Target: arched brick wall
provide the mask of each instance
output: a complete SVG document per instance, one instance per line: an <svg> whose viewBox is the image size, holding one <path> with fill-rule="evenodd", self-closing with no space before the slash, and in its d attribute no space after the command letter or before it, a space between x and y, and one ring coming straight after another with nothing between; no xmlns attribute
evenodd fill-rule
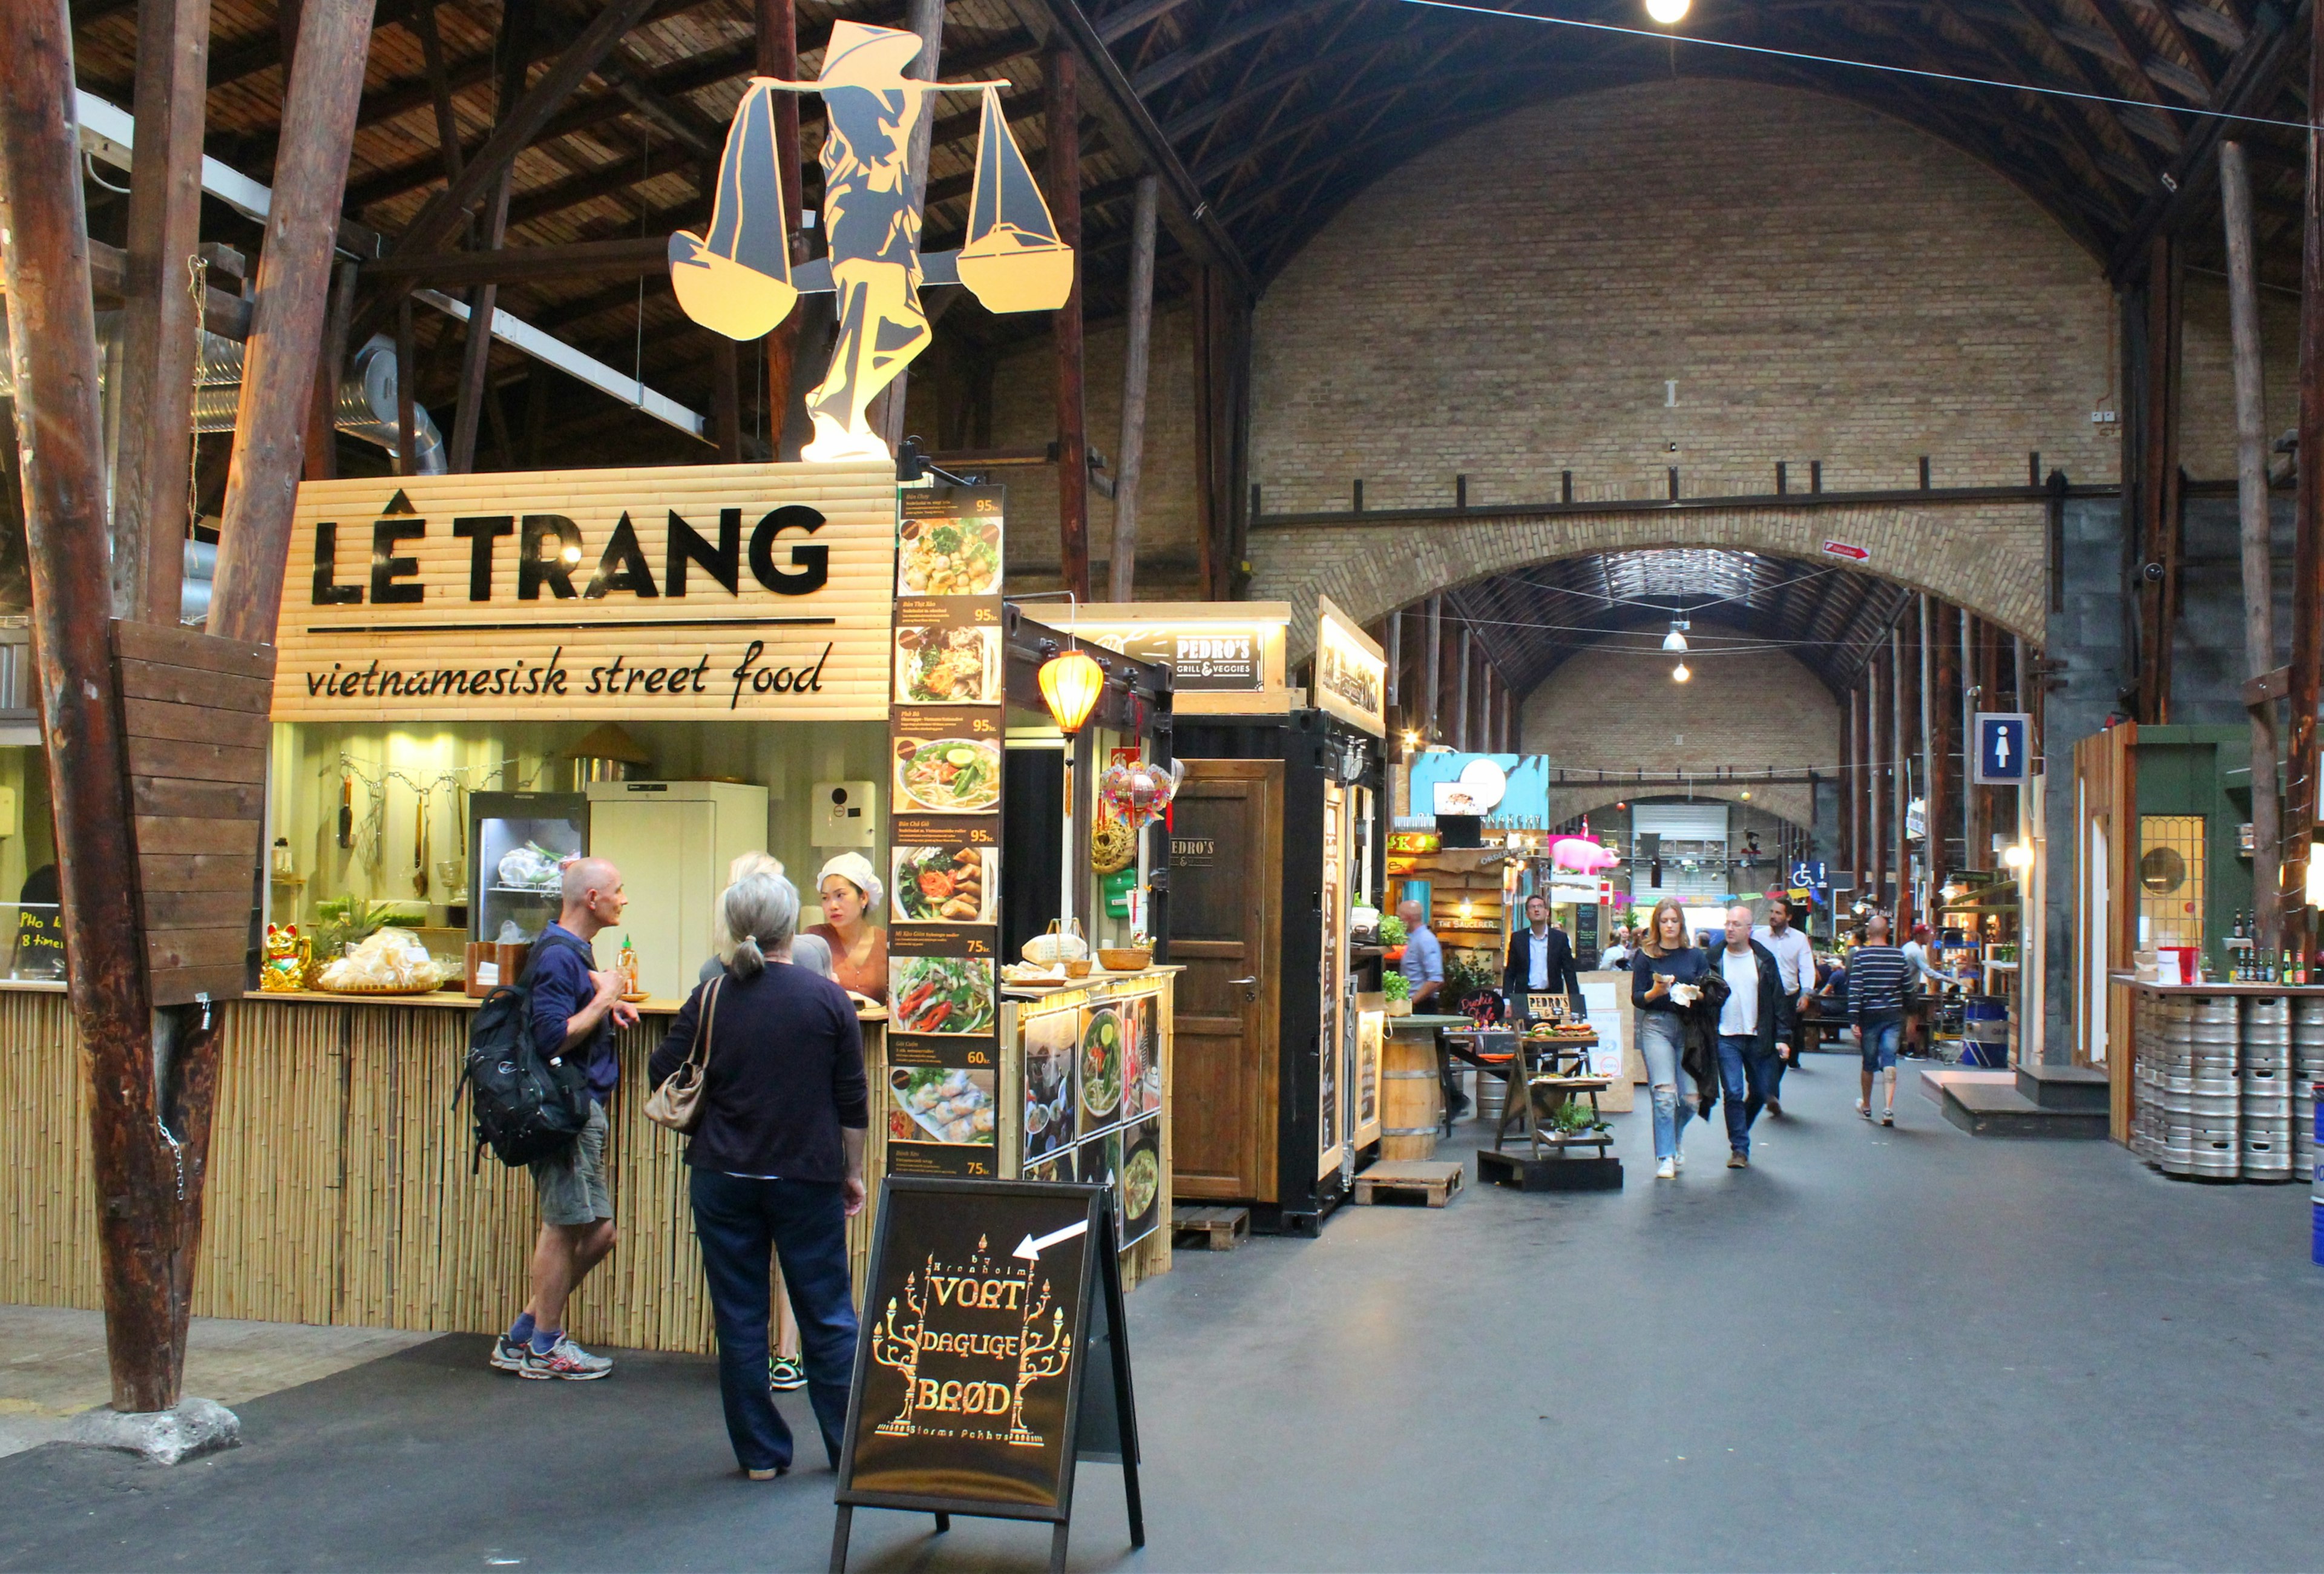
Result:
<svg viewBox="0 0 2324 1574"><path fill-rule="evenodd" d="M1803 489L1809 461L1821 460L1827 492L1914 487L1926 455L1936 487L2024 485L2029 451L2080 483L2116 479L2118 442L2090 414L2115 405L2110 292L2097 264L2008 182L1952 147L1857 105L1765 85L1683 79L1575 97L1511 112L1390 171L1334 218L1268 288L1256 318L1251 470L1267 514L1346 509L1358 477L1370 508L1448 507L1462 475L1471 505L1517 505L1558 497L1563 469L1583 503L1660 497L1675 465L1686 496L1768 494L1779 459ZM2046 553L2038 503L1929 504L1896 506L1498 516L1477 521L1259 528L1251 536L1252 594L1309 606L1319 589L1363 619L1483 573L1581 552L1638 546L1729 545L1815 558L1828 538L1868 547L1871 569L1965 606L2030 639L2041 637Z"/></svg>

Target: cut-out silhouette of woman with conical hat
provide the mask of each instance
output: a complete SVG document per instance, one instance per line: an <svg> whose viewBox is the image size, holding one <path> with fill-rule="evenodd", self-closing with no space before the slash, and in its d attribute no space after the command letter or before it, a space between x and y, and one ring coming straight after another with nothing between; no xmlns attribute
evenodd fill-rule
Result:
<svg viewBox="0 0 2324 1574"><path fill-rule="evenodd" d="M888 447L865 419L869 403L931 339L931 329L918 302L920 211L913 200L908 152L930 93L976 90L986 94L973 215L962 261L962 281L995 311L1056 309L1070 292L1073 261L999 113L998 82L926 83L902 75L923 46L912 32L844 21L835 23L817 81L798 83L754 77L730 132L710 236L675 236L671 243L672 279L689 318L737 338L757 338L783 319L791 301L767 97L777 91L818 92L826 99L827 131L820 159L826 181L823 210L835 300L837 331L829 374L807 398L814 434L801 456L817 461L889 457Z"/></svg>
<svg viewBox="0 0 2324 1574"><path fill-rule="evenodd" d="M890 457L887 445L865 420L868 404L928 342L932 332L918 302L920 211L913 200L908 162L912 135L933 92L981 89L998 83L947 84L910 79L902 73L923 46L915 33L845 21L835 22L816 82L769 82L776 89L818 92L825 97L828 127L819 160L825 174L824 218L834 280L837 329L830 373L807 398L815 434L801 452L810 461Z"/></svg>

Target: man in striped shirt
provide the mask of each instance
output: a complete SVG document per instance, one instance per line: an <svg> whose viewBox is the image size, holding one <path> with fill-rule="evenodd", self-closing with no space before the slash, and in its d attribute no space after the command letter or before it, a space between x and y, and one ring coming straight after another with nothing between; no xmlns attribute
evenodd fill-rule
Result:
<svg viewBox="0 0 2324 1574"><path fill-rule="evenodd" d="M1885 1103L1879 1124L1894 1125L1897 1050L1904 1013L1904 990L1914 969L1901 949L1890 944L1889 919L1877 912L1867 921L1867 942L1849 953L1846 964L1849 1010L1861 1051L1861 1097L1857 1109L1867 1120L1872 1118L1871 1099L1877 1072L1884 1080Z"/></svg>

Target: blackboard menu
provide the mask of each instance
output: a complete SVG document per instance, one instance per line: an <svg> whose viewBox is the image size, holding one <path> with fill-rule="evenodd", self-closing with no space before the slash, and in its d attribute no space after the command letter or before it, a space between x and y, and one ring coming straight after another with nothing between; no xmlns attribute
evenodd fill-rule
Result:
<svg viewBox="0 0 2324 1574"><path fill-rule="evenodd" d="M1062 1522L1070 1514L1075 1458L1137 1458L1126 1352L1118 1336L1120 1298L1109 1200L1094 1187L1011 1181L987 1182L890 1176L883 1185L836 1495L839 1505L927 1510Z"/></svg>
<svg viewBox="0 0 2324 1574"><path fill-rule="evenodd" d="M1001 628L1003 490L936 486L903 490L899 513L891 699L890 870L894 905L890 938L888 1087L875 1090L889 1125L888 1171L897 1175L998 1176L998 935L1004 656Z"/></svg>

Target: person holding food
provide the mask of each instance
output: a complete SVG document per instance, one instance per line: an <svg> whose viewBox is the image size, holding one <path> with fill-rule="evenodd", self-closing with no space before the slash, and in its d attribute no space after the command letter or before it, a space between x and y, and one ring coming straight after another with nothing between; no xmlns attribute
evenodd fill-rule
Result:
<svg viewBox="0 0 2324 1574"><path fill-rule="evenodd" d="M867 857L851 850L835 856L822 867L817 884L825 921L809 927L805 932L824 939L831 947L834 977L844 988L882 1004L888 997L889 963L886 931L869 923L869 913L881 905L884 891Z"/></svg>
<svg viewBox="0 0 2324 1574"><path fill-rule="evenodd" d="M735 945L720 978L696 987L649 1062L649 1079L657 1088L689 1059L707 1017L698 1122L686 1148L691 1199L719 1347L720 1388L729 1437L739 1463L752 1480L770 1479L790 1468L794 1441L769 1389L770 1258L776 1260L799 1326L810 1405L835 1468L840 1456L857 1334L847 1251L846 1221L865 1205L864 1153L871 1104L855 1007L837 984L789 961L800 904L796 888L779 875L757 873L730 885L720 905Z"/></svg>
<svg viewBox="0 0 2324 1574"><path fill-rule="evenodd" d="M1657 1179L1673 1179L1683 1163L1682 1138L1684 1126L1693 1111L1691 1101L1681 1097L1682 1063L1686 1052L1686 1015L1697 999L1711 966L1703 950L1689 941L1684 913L1677 900L1666 897L1658 903L1632 961L1632 1003L1637 1009L1637 1038L1650 1083Z"/></svg>

